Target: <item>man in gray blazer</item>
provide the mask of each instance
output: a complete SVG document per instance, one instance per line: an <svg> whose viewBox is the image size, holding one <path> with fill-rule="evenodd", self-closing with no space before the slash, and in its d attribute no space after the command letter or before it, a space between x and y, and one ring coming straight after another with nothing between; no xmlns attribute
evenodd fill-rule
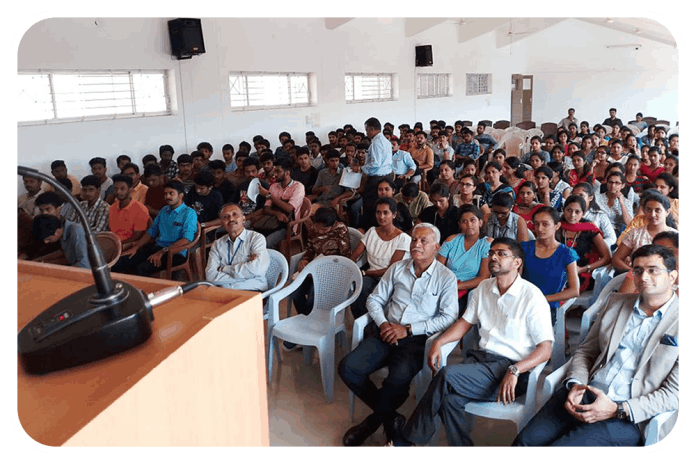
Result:
<svg viewBox="0 0 696 464"><path fill-rule="evenodd" d="M678 345L678 298L673 289L677 276L675 256L667 248L657 245L647 245L638 249L632 256L632 272L639 295L617 294L611 297L593 325L586 339L571 357L568 374L562 385L520 433L513 444L519 446L636 446L643 444L642 431L649 419L660 413L678 409L679 350Z"/></svg>

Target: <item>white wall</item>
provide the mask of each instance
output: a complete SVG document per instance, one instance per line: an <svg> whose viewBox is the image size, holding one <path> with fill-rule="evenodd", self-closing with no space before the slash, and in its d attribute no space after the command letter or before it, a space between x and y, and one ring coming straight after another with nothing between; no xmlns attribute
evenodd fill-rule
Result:
<svg viewBox="0 0 696 464"><path fill-rule="evenodd" d="M219 158L223 143L237 144L261 133L275 146L278 132L289 131L297 141L303 141L305 131L314 130L325 143L329 131L348 122L360 129L366 119L373 116L396 124L443 119L452 124L457 119L509 119L510 77L513 73L532 73L535 77L533 116L537 122L561 120L569 104L576 107L580 118L603 121L609 106L616 106L623 120L641 110L647 115L676 119L676 51L647 43L636 58L619 59L601 46L612 32L576 21L567 21L513 45L512 54L507 47L496 49L494 32L459 45L456 26L451 20L406 39L403 19L356 18L334 30L326 30L323 19L206 19L202 21L206 54L178 62L170 56L166 19L124 19L104 18L100 27L91 19L47 19L28 29L19 47L18 69L172 69L176 78L177 113L169 116L19 127L18 134L18 160L22 164L48 172L52 159L65 159L70 172L80 178L88 173L88 160L97 155L109 159L108 174L116 173L115 157L125 152L139 162L143 155L156 152L160 144L171 144L179 154L191 152L200 141L211 141ZM316 73L318 105L306 108L240 112L230 110L227 78L229 71L291 71ZM399 100L387 102L347 104L344 100L343 74L347 72L386 72L398 74ZM454 97L415 100L414 46L432 44L435 65L417 71L453 73ZM493 73L493 94L473 97L465 97L465 73ZM572 35L560 34L570 26ZM593 97L599 88L601 98ZM305 123L309 115L314 124Z"/></svg>
<svg viewBox="0 0 696 464"><path fill-rule="evenodd" d="M573 106L576 110L576 117L593 125L609 117L608 108L617 108L617 116L625 122L635 119L636 113L668 120L674 125L678 118L678 54L676 48L633 36L628 36L612 30L577 20L569 19L549 28L521 42L519 50L527 56L526 73L534 76L533 120L539 124L545 122L557 122L567 115L567 109ZM606 45L634 43L642 45L638 51L633 48L621 48L607 49ZM544 50L542 55L534 50Z"/></svg>

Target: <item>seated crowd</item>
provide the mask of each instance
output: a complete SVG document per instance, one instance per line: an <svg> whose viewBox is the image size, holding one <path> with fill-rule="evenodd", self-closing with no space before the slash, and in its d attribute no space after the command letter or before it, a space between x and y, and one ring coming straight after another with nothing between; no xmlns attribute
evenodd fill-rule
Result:
<svg viewBox="0 0 696 464"><path fill-rule="evenodd" d="M362 134L349 124L328 133L328 144L322 144L313 132L306 132L303 146L282 131L275 151L261 134L235 148L230 143L222 146L222 159L213 159L213 145L203 141L193 153L176 156L170 144L159 147L159 157L145 155L140 167L124 154L116 159L120 172L108 177L105 158L90 159L91 174L78 181L60 159L51 164L52 175L76 197L92 232L112 231L120 238L124 251L112 271L145 276L161 272L169 252L178 265L191 250L177 251L201 233L212 243L205 271L205 279L228 288L265 291L270 249L282 249L287 234L304 235L305 247L297 271L319 256L342 255L355 261L364 259L362 292L351 308L353 319L368 314L370 335L339 363L339 376L374 412L344 435L344 445L360 445L383 424L388 440L396 445L426 444L435 431L435 417L440 416L450 445L472 445L463 409L468 401L513 401L526 389L527 372L550 357L558 306L594 286L593 271L603 268L626 274L621 297L611 300L582 345L571 354L570 373L563 387L516 438L515 445L586 444L640 445L645 421L657 413L678 408L678 355L676 349L651 356L661 368L645 373L638 359L653 346L657 332L676 347L678 242L678 133L667 136L665 128L633 121L647 135L638 137L616 117L614 108L602 125L577 121L571 108L554 135L531 137L529 153L510 157L480 122L474 132L462 122L431 121L428 133L420 123L395 126L369 118ZM74 207L42 181L26 177L18 202L20 259L34 259L60 249L69 265L88 268L85 236ZM441 368L440 346L461 339L475 324L480 329L479 349L468 352L466 363ZM422 367L424 355L436 376L409 420L396 412L408 396L411 380ZM298 315L312 312L313 285L310 278L291 297ZM390 372L379 389L368 375L386 365ZM362 235L358 244L351 249L349 226ZM630 380L641 373L651 380L633 388ZM426 354L425 339L438 332L443 332ZM309 219L288 229L304 213ZM610 334L613 352L606 354Z"/></svg>

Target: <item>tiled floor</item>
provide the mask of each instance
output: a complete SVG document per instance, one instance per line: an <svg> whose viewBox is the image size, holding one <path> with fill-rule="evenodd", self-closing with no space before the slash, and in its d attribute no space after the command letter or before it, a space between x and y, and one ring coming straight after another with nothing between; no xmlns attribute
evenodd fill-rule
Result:
<svg viewBox="0 0 696 464"><path fill-rule="evenodd" d="M318 357L315 350L311 365L304 365L302 350L286 352L281 350L282 361L274 363L274 370L268 389L268 401L270 421L270 446L342 446L342 435L352 426L363 420L372 411L357 398L355 405L355 421L350 421L349 410L349 390L335 373L335 394L333 403L328 403L324 395L321 380ZM516 435L516 425L512 422L477 418L471 435L475 445L482 446L507 446L511 444ZM383 446L387 440L381 428L363 446ZM578 332L580 319L570 317L567 321L572 347ZM408 418L416 406L415 395L412 387L412 394L399 411ZM449 359L449 363L462 362L461 349L455 349ZM442 446L448 445L441 427L438 440L432 441ZM337 362L347 353L337 342ZM373 375L379 385L379 372Z"/></svg>

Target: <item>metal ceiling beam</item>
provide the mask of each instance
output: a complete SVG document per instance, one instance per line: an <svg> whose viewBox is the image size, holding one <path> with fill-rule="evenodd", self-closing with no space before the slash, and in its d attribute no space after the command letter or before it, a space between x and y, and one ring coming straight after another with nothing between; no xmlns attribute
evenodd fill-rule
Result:
<svg viewBox="0 0 696 464"><path fill-rule="evenodd" d="M458 25L458 43L463 43L488 33L505 24L509 24L509 18L467 18L465 23Z"/></svg>
<svg viewBox="0 0 696 464"><path fill-rule="evenodd" d="M406 37L411 37L417 34L440 24L448 20L445 18L405 18L405 33Z"/></svg>
<svg viewBox="0 0 696 464"><path fill-rule="evenodd" d="M648 30L641 30L644 32L638 33L635 32L636 28L634 26L621 23L620 18L618 18L609 24L604 18L575 18L581 21L606 28L638 38L649 40L675 47L677 46L676 42L673 37L671 39L664 36L653 33Z"/></svg>

